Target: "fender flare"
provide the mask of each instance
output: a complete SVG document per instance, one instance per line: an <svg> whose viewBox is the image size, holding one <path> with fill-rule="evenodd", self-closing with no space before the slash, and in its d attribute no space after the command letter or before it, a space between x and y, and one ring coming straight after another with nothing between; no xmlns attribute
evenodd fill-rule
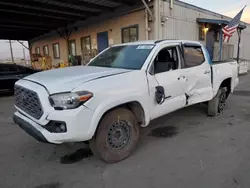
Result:
<svg viewBox="0 0 250 188"><path fill-rule="evenodd" d="M98 106L94 112L93 116L92 117L91 123L89 127L90 127L88 131L91 136L92 137L93 137L95 133L99 123L104 114L110 110L114 108L122 105L127 103L134 102L138 102L142 107L144 111L145 117L145 126L147 126L149 124L150 120L150 113L146 105L142 105L145 103L141 100L138 100L138 97L136 97L135 100L131 100L131 98L127 99L119 99L115 101L113 100L109 100L104 103L102 103Z"/></svg>
<svg viewBox="0 0 250 188"><path fill-rule="evenodd" d="M232 88L234 84L233 85L234 79L233 78L229 76L229 77L224 78L224 79L217 83L219 84L216 84L216 87L214 89L214 93L217 94L218 92L218 91L222 85L224 81L228 80L226 79L231 79L230 86L231 93L233 90L233 88Z"/></svg>

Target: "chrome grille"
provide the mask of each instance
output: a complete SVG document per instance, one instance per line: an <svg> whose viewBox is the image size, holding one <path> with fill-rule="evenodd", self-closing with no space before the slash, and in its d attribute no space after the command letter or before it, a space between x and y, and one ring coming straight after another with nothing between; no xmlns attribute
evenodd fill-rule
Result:
<svg viewBox="0 0 250 188"><path fill-rule="evenodd" d="M26 113L30 115L36 119L40 119L42 117L43 113L42 105L41 104L38 96L37 93L26 88L16 85L14 89L15 91L14 95L15 97L15 105Z"/></svg>

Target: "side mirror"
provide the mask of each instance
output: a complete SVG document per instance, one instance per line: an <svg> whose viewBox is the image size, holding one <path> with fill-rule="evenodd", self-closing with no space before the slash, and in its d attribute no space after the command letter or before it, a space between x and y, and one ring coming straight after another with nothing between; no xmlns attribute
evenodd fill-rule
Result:
<svg viewBox="0 0 250 188"><path fill-rule="evenodd" d="M163 87L162 86L158 86L157 85L155 94L156 100L156 102L161 105L162 104L164 103L165 99L165 91Z"/></svg>

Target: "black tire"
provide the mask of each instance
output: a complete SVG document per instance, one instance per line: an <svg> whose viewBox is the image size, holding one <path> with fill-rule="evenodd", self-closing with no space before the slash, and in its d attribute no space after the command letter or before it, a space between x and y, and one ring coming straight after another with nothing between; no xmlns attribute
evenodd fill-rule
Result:
<svg viewBox="0 0 250 188"><path fill-rule="evenodd" d="M90 140L89 145L94 155L100 158L104 161L109 163L113 163L118 162L125 159L130 156L136 147L139 140L139 128L138 123L135 116L130 110L123 108L117 108L107 113L102 119L98 126L95 136Z"/></svg>
<svg viewBox="0 0 250 188"><path fill-rule="evenodd" d="M223 88L225 87L219 89L217 94L212 100L208 102L208 115L211 116L216 116L224 112L226 104L226 101L228 97L227 88Z"/></svg>

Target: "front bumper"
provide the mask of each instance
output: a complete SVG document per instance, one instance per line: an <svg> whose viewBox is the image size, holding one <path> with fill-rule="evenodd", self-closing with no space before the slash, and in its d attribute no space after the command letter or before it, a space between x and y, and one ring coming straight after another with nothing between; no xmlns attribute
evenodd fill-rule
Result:
<svg viewBox="0 0 250 188"><path fill-rule="evenodd" d="M18 111L14 113L13 119L16 124L26 132L37 140L43 142L48 143L59 144L73 142L80 142L89 140L93 137L93 132L91 127L91 123L93 112L85 107L83 106L73 110L57 111L55 110L49 113L46 119L47 123L46 125L42 125L22 113ZM48 129L46 126L52 121L60 121L65 122L67 128L66 132L57 133L48 131Z"/></svg>
<svg viewBox="0 0 250 188"><path fill-rule="evenodd" d="M35 138L37 140L41 142L48 143L47 139L45 138L41 132L34 127L28 122L22 119L16 115L14 113L13 118L14 122L27 133L31 136Z"/></svg>
<svg viewBox="0 0 250 188"><path fill-rule="evenodd" d="M51 105L48 100L49 94L47 90L42 86L38 84L25 80L20 80L15 84L20 86L36 92L38 95L42 107L44 112L40 119L36 119L28 113L19 108L15 104L15 107L17 110L14 115L14 121L24 130L29 134L38 140L43 142L47 142L55 144L58 144L70 142L77 142L86 141L91 139L95 131L96 126L92 124L93 116L93 111L85 106L83 105L75 109L65 110L55 110ZM48 128L51 122L63 122L66 126L66 131L60 132L55 132Z"/></svg>

